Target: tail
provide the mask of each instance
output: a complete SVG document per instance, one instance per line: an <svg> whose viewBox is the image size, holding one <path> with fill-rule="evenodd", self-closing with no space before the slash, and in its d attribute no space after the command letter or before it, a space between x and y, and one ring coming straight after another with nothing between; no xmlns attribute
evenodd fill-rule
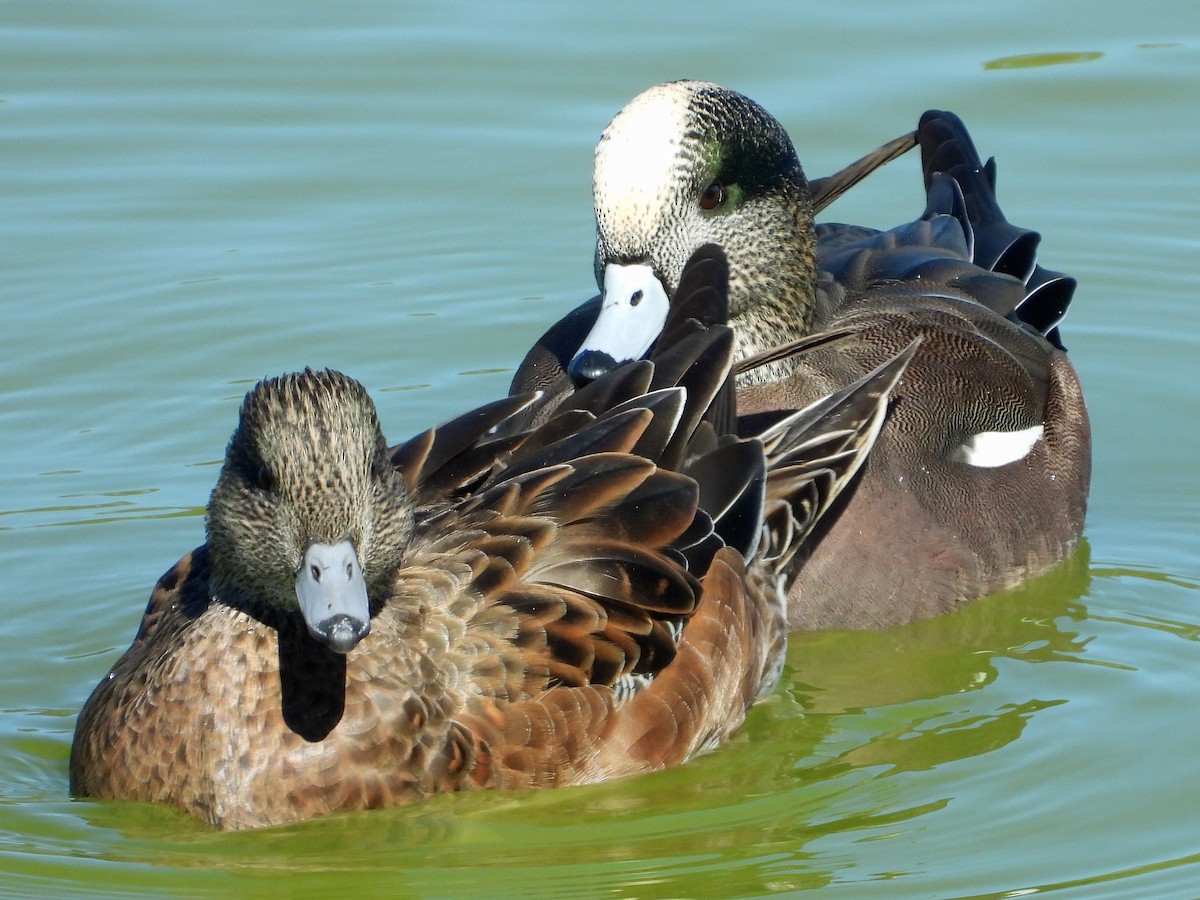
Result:
<svg viewBox="0 0 1200 900"><path fill-rule="evenodd" d="M1056 346L1063 350L1058 328L1067 311L1076 286L1075 278L1044 268L1037 262L1037 251L1041 238L1040 233L1008 223L995 197L996 165L994 158L983 163L962 121L954 113L932 110L921 117L917 133L922 155L922 167L927 195L926 220L942 214L954 216L964 229L973 262L982 268L1015 277L1025 285L1024 297L1015 309L1000 311L1014 321L1041 333Z"/></svg>

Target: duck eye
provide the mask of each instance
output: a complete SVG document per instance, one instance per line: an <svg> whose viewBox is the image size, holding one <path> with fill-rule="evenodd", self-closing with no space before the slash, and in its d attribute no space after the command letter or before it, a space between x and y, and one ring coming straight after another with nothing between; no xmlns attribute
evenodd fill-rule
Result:
<svg viewBox="0 0 1200 900"><path fill-rule="evenodd" d="M703 192L698 201L701 208L709 211L715 209L725 201L726 197L726 193L724 185L719 181L713 181Z"/></svg>
<svg viewBox="0 0 1200 900"><path fill-rule="evenodd" d="M389 458L385 455L376 453L372 458L370 464L370 475L373 481L378 481L383 480L392 471L393 467Z"/></svg>
<svg viewBox="0 0 1200 900"><path fill-rule="evenodd" d="M261 465L255 468L249 481L253 487L268 494L274 493L276 486L276 482L273 473L265 466Z"/></svg>

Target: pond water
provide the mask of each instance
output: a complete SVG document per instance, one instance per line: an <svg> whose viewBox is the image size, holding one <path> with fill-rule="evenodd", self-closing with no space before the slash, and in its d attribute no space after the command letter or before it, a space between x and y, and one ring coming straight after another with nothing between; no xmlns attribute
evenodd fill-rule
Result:
<svg viewBox="0 0 1200 900"><path fill-rule="evenodd" d="M736 897L826 891L848 897L1194 897L1200 895L1200 683L1200 386L1200 173L1196 111L1200 85L1200 18L1192 1L1102 5L1092 2L765 4L743 11L719 4L395 4L367 0L170 4L141 0L8 0L0 13L0 569L9 579L0 599L0 894ZM1059 572L941 619L881 632L796 634L783 681L729 745L673 772L557 793L446 796L423 805L246 834L217 835L171 810L69 799L66 763L76 711L133 635L153 580L203 536L202 512L245 389L258 378L307 365L339 367L366 383L394 440L503 392L524 349L545 325L591 292L590 154L598 133L625 101L652 83L682 76L718 80L757 98L789 128L810 175L827 173L906 129L930 106L960 112L984 153L998 156L1000 200L1014 221L1043 231L1043 261L1081 281L1064 335L1088 394L1095 432L1095 468L1085 545ZM923 206L915 155L896 163L832 207L827 218L889 227Z"/></svg>

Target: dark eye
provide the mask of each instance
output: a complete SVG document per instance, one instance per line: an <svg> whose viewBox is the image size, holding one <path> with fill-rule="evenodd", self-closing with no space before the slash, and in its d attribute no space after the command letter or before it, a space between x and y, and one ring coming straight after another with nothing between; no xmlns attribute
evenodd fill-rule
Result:
<svg viewBox="0 0 1200 900"><path fill-rule="evenodd" d="M252 487L260 491L267 493L274 493L277 485L273 473L265 466L260 464L251 470L249 481Z"/></svg>
<svg viewBox="0 0 1200 900"><path fill-rule="evenodd" d="M699 199L699 206L705 210L711 210L715 209L725 201L726 193L724 185L719 181L714 181L704 190Z"/></svg>
<svg viewBox="0 0 1200 900"><path fill-rule="evenodd" d="M391 471L393 467L389 458L384 454L377 453L372 457L370 465L370 473L372 480L379 481L384 479Z"/></svg>

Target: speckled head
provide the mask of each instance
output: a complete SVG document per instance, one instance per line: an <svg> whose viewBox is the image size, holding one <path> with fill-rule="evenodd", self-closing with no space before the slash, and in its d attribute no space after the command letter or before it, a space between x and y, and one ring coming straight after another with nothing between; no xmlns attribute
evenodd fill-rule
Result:
<svg viewBox="0 0 1200 900"><path fill-rule="evenodd" d="M610 267L644 265L668 296L674 291L687 259L701 245L712 242L722 247L730 263L730 310L733 321L752 310L778 306L788 309L782 319L803 324L810 317L815 279L811 203L806 180L789 137L779 123L760 106L739 93L709 82L681 81L658 85L637 96L619 112L602 134L595 153L593 193L597 225L596 265L598 282L612 281ZM628 298L607 296L605 307L620 307ZM632 294L655 289L639 282L631 286Z"/></svg>
<svg viewBox="0 0 1200 900"><path fill-rule="evenodd" d="M312 635L344 653L369 631L368 597L376 602L387 589L411 531L412 514L403 480L391 466L375 408L361 384L337 372L308 370L260 382L246 395L220 477L209 501L206 523L214 573L226 601L251 606L265 603L302 613Z"/></svg>

